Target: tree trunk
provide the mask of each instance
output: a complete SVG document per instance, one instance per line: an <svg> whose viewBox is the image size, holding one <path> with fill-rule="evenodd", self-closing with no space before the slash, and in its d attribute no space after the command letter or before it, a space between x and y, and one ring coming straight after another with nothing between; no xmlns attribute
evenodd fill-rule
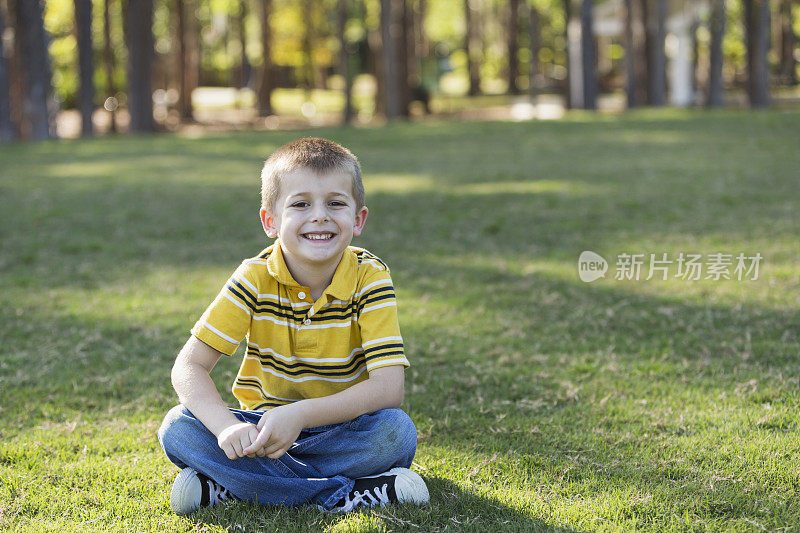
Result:
<svg viewBox="0 0 800 533"><path fill-rule="evenodd" d="M19 19L19 8L17 0L7 0L9 26L13 28L14 36L12 47L8 63L10 85L9 89L11 118L16 137L20 139L26 139L30 137L29 130L29 125L24 116L25 98L28 93L26 85L27 81L24 69L24 54L23 49L24 27L17 27Z"/></svg>
<svg viewBox="0 0 800 533"><path fill-rule="evenodd" d="M653 55L652 51L654 38L650 20L653 10L649 0L637 0L639 3L639 14L641 15L642 27L642 53L639 59L640 71L642 75L640 79L640 93L642 97L641 101L649 105L653 102L650 93L650 78L653 67L650 63L650 59Z"/></svg>
<svg viewBox="0 0 800 533"><path fill-rule="evenodd" d="M195 12L195 6L193 0L176 0L177 28L176 38L177 44L178 75L179 89L178 110L182 121L193 121L193 113L192 92L198 86L199 65L199 57L197 29L197 22Z"/></svg>
<svg viewBox="0 0 800 533"><path fill-rule="evenodd" d="M469 84L468 95L474 96L480 93L480 77L479 70L480 64L476 57L476 46L474 26L476 22L473 16L473 9L470 5L470 0L464 0L463 4L465 15L465 34L464 45L467 61L467 69L469 77Z"/></svg>
<svg viewBox="0 0 800 533"><path fill-rule="evenodd" d="M541 29L540 16L534 5L528 5L528 20L529 48L531 59L529 74L529 84L528 91L531 96L536 95L539 89L541 74L539 56L541 45Z"/></svg>
<svg viewBox="0 0 800 533"><path fill-rule="evenodd" d="M698 31L700 27L700 22L695 12L693 21L690 27L691 43L691 59L692 63L691 72L691 92L694 99L698 93L699 89L698 73L700 62L700 43L698 35Z"/></svg>
<svg viewBox="0 0 800 533"><path fill-rule="evenodd" d="M407 83L411 97L411 101L418 99L421 86L420 66L421 48L418 38L419 26L421 19L417 10L417 2L414 0L407 0L406 5L408 20L408 32L406 44L406 69L408 78Z"/></svg>
<svg viewBox="0 0 800 533"><path fill-rule="evenodd" d="M262 64L259 72L257 92L259 115L265 117L272 114L271 99L271 95L273 87L270 38L271 38L271 31L269 21L272 8L272 0L258 0L260 8L261 30L262 56Z"/></svg>
<svg viewBox="0 0 800 533"><path fill-rule="evenodd" d="M519 73L518 45L519 25L519 16L520 4L519 0L509 0L509 12L507 42L508 66L507 77L508 75L508 92L511 94L519 94L520 92L518 81Z"/></svg>
<svg viewBox="0 0 800 533"><path fill-rule="evenodd" d="M398 47L398 81L401 98L401 116L408 118L410 115L410 106L412 99L412 95L409 80L409 44L413 35L412 14L406 0L399 0L400 14L399 12L400 31Z"/></svg>
<svg viewBox="0 0 800 533"><path fill-rule="evenodd" d="M48 139L51 135L50 118L48 110L48 94L51 88L50 83L50 76L49 57L46 46L46 37L43 22L43 12L42 5L39 0L19 0L17 4L17 20L16 29L21 31L21 52L20 63L25 74L25 86L28 93L24 96L23 111L23 119L27 124L27 131L31 139L38 140Z"/></svg>
<svg viewBox="0 0 800 533"><path fill-rule="evenodd" d="M792 0L781 0L780 6L781 26L781 51L780 55L781 59L781 73L784 83L792 86L797 85L798 81L796 70L796 61L794 55L794 51L796 38L794 33L792 11Z"/></svg>
<svg viewBox="0 0 800 533"><path fill-rule="evenodd" d="M181 120L191 120L192 115L191 102L191 96L187 86L187 57L185 7L184 0L176 0L175 6L176 24L177 62L179 92L178 97L178 107Z"/></svg>
<svg viewBox="0 0 800 533"><path fill-rule="evenodd" d="M0 38L0 143L11 142L16 138L11 117L10 90L10 71L7 64L2 38ZM0 36L4 35L4 21L2 9L0 9Z"/></svg>
<svg viewBox="0 0 800 533"><path fill-rule="evenodd" d="M564 92L565 102L565 108L568 109L572 108L572 78L573 74L570 67L571 50L569 26L572 16L572 11L571 0L562 0L562 4L564 13L564 42L566 61L566 72Z"/></svg>
<svg viewBox="0 0 800 533"><path fill-rule="evenodd" d="M425 29L425 25L424 23L427 11L427 0L418 0L416 11L419 15L419 22L417 25L418 30L417 39L423 56L430 56L432 47L430 40Z"/></svg>
<svg viewBox="0 0 800 533"><path fill-rule="evenodd" d="M770 106L769 83L769 75L767 57L769 38L769 2L765 0L744 0L743 4L745 12L745 31L747 43L747 51L749 100L751 107L766 107Z"/></svg>
<svg viewBox="0 0 800 533"><path fill-rule="evenodd" d="M667 5L665 0L655 0L655 9L650 11L647 23L650 43L648 61L648 103L653 106L664 106L666 99L665 95L666 81L665 32L666 13Z"/></svg>
<svg viewBox="0 0 800 533"><path fill-rule="evenodd" d="M350 57L349 44L346 39L346 26L349 15L349 6L350 0L339 0L338 5L338 32L340 41L339 68L340 74L343 78L344 82L344 98L343 123L347 125L352 123L354 115L352 100L352 76L350 66Z"/></svg>
<svg viewBox="0 0 800 533"><path fill-rule="evenodd" d="M303 64L303 78L306 91L306 100L311 100L311 90L316 87L315 78L316 79L313 58L313 45L315 38L315 33L313 17L313 4L311 0L303 0L302 9L303 7L303 32L302 36Z"/></svg>
<svg viewBox="0 0 800 533"><path fill-rule="evenodd" d="M399 117L401 113L401 95L399 89L399 71L397 61L397 41L396 37L399 32L397 21L395 5L398 0L381 0L380 24L383 48L382 58L384 67L386 113L386 118L390 120Z"/></svg>
<svg viewBox="0 0 800 533"><path fill-rule="evenodd" d="M116 91L113 77L114 73L114 62L113 49L111 40L110 21L110 0L103 0L104 10L104 26L103 30L104 34L104 46L103 57L106 82L106 89L107 99L111 99L106 107L109 113L109 128L111 132L117 132L117 119L116 110L117 106L116 95Z"/></svg>
<svg viewBox="0 0 800 533"><path fill-rule="evenodd" d="M742 0L743 21L744 29L744 37L746 52L746 90L749 102L751 100L754 91L752 85L754 81L753 68L754 65L752 60L753 56L753 42L752 34L754 23L753 3L752 0Z"/></svg>
<svg viewBox="0 0 800 533"><path fill-rule="evenodd" d="M597 75L596 56L593 25L593 17L592 0L582 0L581 25L582 29L581 34L582 44L581 48L582 62L583 88L583 105L584 109L594 110L597 109Z"/></svg>
<svg viewBox="0 0 800 533"><path fill-rule="evenodd" d="M82 136L93 136L92 118L94 109L94 96L95 92L94 81L93 49L92 36L92 0L74 0L75 20L79 58L79 77L80 81L79 94L79 106L82 122Z"/></svg>
<svg viewBox="0 0 800 533"><path fill-rule="evenodd" d="M247 41L245 20L247 15L247 0L240 0L239 5L239 11L237 19L238 31L241 52L240 67L238 73L238 87L241 89L248 86L250 77L251 69L246 50Z"/></svg>
<svg viewBox="0 0 800 533"><path fill-rule="evenodd" d="M725 0L713 0L709 23L711 36L710 48L709 79L709 85L707 101L708 107L719 107L723 105L722 80L723 55L722 44L725 28Z"/></svg>
<svg viewBox="0 0 800 533"><path fill-rule="evenodd" d="M128 104L130 116L130 132L154 132L152 101L152 75L151 68L153 64L154 54L152 25L153 11L153 0L129 0L127 14L128 36Z"/></svg>
<svg viewBox="0 0 800 533"><path fill-rule="evenodd" d="M624 62L626 81L626 89L627 107L630 109L638 106L637 93L636 58L636 52L637 48L634 37L635 14L633 9L635 0L624 0L624 35L625 55Z"/></svg>

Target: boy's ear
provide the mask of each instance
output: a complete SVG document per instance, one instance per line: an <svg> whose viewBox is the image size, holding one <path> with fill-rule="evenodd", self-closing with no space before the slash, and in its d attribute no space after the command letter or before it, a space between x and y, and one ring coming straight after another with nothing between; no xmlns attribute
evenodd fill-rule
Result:
<svg viewBox="0 0 800 533"><path fill-rule="evenodd" d="M274 219L265 208L260 208L260 216L263 228L266 234L270 238L275 238L278 233L278 229L275 225Z"/></svg>
<svg viewBox="0 0 800 533"><path fill-rule="evenodd" d="M363 206L356 214L353 235L358 237L362 232L369 212L367 207Z"/></svg>

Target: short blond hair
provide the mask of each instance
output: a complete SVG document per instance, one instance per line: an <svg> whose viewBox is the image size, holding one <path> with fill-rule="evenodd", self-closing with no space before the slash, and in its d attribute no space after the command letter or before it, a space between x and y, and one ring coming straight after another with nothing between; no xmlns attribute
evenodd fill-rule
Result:
<svg viewBox="0 0 800 533"><path fill-rule="evenodd" d="M362 181L361 169L358 159L349 150L334 142L323 138L307 137L287 143L272 153L265 163L261 173L262 186L261 190L262 202L262 208L272 212L279 196L281 183L286 175L299 168L304 168L312 171L319 175L334 172L343 172L352 175L352 193L356 203L356 211L360 210L365 204L365 193Z"/></svg>

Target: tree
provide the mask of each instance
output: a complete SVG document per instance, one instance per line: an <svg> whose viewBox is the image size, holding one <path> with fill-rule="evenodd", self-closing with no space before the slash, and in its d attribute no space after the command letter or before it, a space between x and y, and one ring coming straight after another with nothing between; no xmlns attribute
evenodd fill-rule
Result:
<svg viewBox="0 0 800 533"><path fill-rule="evenodd" d="M529 94L534 95L537 93L539 82L541 76L539 60L541 45L541 28L540 15L537 11L535 5L528 5L528 24L529 48L531 60L529 72Z"/></svg>
<svg viewBox="0 0 800 533"><path fill-rule="evenodd" d="M751 107L766 107L770 106L769 83L769 77L767 55L769 39L770 17L768 0L743 0L748 72L748 94Z"/></svg>
<svg viewBox="0 0 800 533"><path fill-rule="evenodd" d="M273 88L271 53L271 34L269 21L272 9L272 0L258 0L260 9L261 34L262 54L262 62L258 77L257 89L257 93L259 116L265 117L272 114L271 99L271 95Z"/></svg>
<svg viewBox="0 0 800 533"><path fill-rule="evenodd" d="M509 0L509 13L507 37L507 46L508 68L507 72L508 82L508 91L512 94L519 94L520 91L518 83L519 68L518 53L519 13L520 0Z"/></svg>
<svg viewBox="0 0 800 533"><path fill-rule="evenodd" d="M469 84L468 95L474 96L480 93L480 74L479 69L480 65L477 56L478 49L475 37L475 28L476 22L473 16L473 10L470 0L464 0L465 28L464 46L467 62L467 69L469 77Z"/></svg>
<svg viewBox="0 0 800 533"><path fill-rule="evenodd" d="M399 88L401 95L400 100L401 108L400 112L402 116L406 118L410 116L410 107L413 97L411 89L409 85L410 65L411 61L414 57L413 42L414 31L413 24L413 11L410 3L403 0L400 4L399 25L398 62L398 68Z"/></svg>
<svg viewBox="0 0 800 533"><path fill-rule="evenodd" d="M15 137L14 127L11 118L10 93L10 73L5 56L2 37L0 40L0 142L6 142L13 141ZM4 22L2 10L0 8L0 37L4 32Z"/></svg>
<svg viewBox="0 0 800 533"><path fill-rule="evenodd" d="M243 88L248 85L250 76L250 63L249 63L246 51L246 32L245 21L247 14L247 0L240 0L239 5L239 10L237 14L237 18L238 34L240 42L241 56L240 63L240 67L238 71L238 87Z"/></svg>
<svg viewBox="0 0 800 533"><path fill-rule="evenodd" d="M722 89L722 77L723 55L722 44L725 27L725 4L724 0L713 0L712 3L709 23L711 36L710 49L709 78L709 84L707 100L708 107L718 107L723 104Z"/></svg>
<svg viewBox="0 0 800 533"><path fill-rule="evenodd" d="M595 45L594 41L592 0L583 0L581 14L581 45L583 88L583 105L584 109L596 110L597 106L597 74Z"/></svg>
<svg viewBox="0 0 800 533"><path fill-rule="evenodd" d="M349 6L350 0L338 0L338 31L340 43L339 60L339 70L344 82L344 97L345 103L343 111L343 124L352 124L354 113L352 102L352 76L350 66L350 61L349 44L346 38L346 26L349 15Z"/></svg>
<svg viewBox="0 0 800 533"><path fill-rule="evenodd" d="M412 101L420 101L423 106L424 113L430 113L430 95L423 79L423 71L422 58L426 56L426 44L427 38L424 26L424 0L408 0L406 4L407 8L407 27L406 50L407 77L404 84L407 89L408 99L406 103L406 114L410 114L410 105Z"/></svg>
<svg viewBox="0 0 800 533"><path fill-rule="evenodd" d="M93 126L92 119L94 108L94 96L95 92L94 81L93 47L92 36L92 0L74 0L75 18L79 58L79 76L80 80L79 97L79 106L82 122L82 136L93 136Z"/></svg>
<svg viewBox="0 0 800 533"><path fill-rule="evenodd" d="M793 0L780 0L781 41L780 60L781 67L780 69L783 82L790 85L796 85L798 82L796 70L796 62L794 52L796 38L793 30L792 7Z"/></svg>
<svg viewBox="0 0 800 533"><path fill-rule="evenodd" d="M648 84L647 89L648 103L653 106L663 106L666 101L665 91L666 87L666 61L665 48L666 30L665 26L667 5L665 0L655 0L655 10L648 5L646 12L647 19L648 63L647 72ZM647 4L647 0L643 0L643 4Z"/></svg>
<svg viewBox="0 0 800 533"><path fill-rule="evenodd" d="M108 98L113 98L111 105L108 109L110 116L110 132L117 132L116 99L115 95L116 93L114 79L114 59L110 27L111 23L110 10L110 5L111 0L103 0L104 8L104 49L103 58L105 70L106 82L106 90Z"/></svg>
<svg viewBox="0 0 800 533"><path fill-rule="evenodd" d="M199 56L198 51L197 22L193 2L189 0L176 0L177 33L176 31L179 86L179 94L178 107L181 120L186 121L193 121L193 114L192 93L198 83L198 71Z"/></svg>
<svg viewBox="0 0 800 533"><path fill-rule="evenodd" d="M397 17L398 7L403 5L403 0L381 0L380 4L381 8L380 19L381 34L383 47L382 53L383 73L385 80L385 86L386 118L390 120L401 116L402 98L400 83L397 43L400 30Z"/></svg>
<svg viewBox="0 0 800 533"><path fill-rule="evenodd" d="M568 110L573 107L573 98L578 95L574 95L573 82L574 76L573 67L574 44L571 40L570 24L572 20L572 0L562 0L564 16L564 42L567 65L565 83L565 106Z"/></svg>
<svg viewBox="0 0 800 533"><path fill-rule="evenodd" d="M644 33L641 20L641 5L638 0L625 0L624 4L625 12L624 34L625 46L625 62L626 86L627 108L635 108L642 104L646 98L643 81L646 75L646 63L644 56Z"/></svg>
<svg viewBox="0 0 800 533"><path fill-rule="evenodd" d="M307 92L306 100L311 100L311 90L317 86L316 79L316 74L313 55L313 50L316 40L316 32L313 15L313 6L311 0L303 0L303 37L302 41L303 53L303 74L302 78Z"/></svg>
<svg viewBox="0 0 800 533"><path fill-rule="evenodd" d="M153 0L128 0L127 18L128 78L128 105L130 116L130 130L134 132L150 132L154 130L152 106L152 85L151 68L154 58L154 48L152 27L153 13Z"/></svg>
<svg viewBox="0 0 800 533"><path fill-rule="evenodd" d="M51 129L48 108L48 94L51 88L49 58L46 47L46 37L43 21L43 10L40 0L18 0L16 7L16 24L15 28L20 37L21 55L19 63L24 70L24 83L25 87L23 109L23 119L28 136L34 140L41 140L49 138Z"/></svg>

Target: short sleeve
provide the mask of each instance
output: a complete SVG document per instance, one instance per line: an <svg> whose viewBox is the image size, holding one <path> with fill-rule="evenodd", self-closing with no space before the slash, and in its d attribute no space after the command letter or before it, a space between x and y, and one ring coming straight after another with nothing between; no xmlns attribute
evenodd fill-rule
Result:
<svg viewBox="0 0 800 533"><path fill-rule="evenodd" d="M356 293L356 300L358 320L367 369L371 371L381 367L397 365L411 366L404 353L403 340L400 333L394 288L388 269L377 269L367 265L368 271Z"/></svg>
<svg viewBox="0 0 800 533"><path fill-rule="evenodd" d="M233 274L215 299L192 328L191 333L200 340L222 353L228 355L232 355L249 331L251 321L257 302L258 291L255 284L252 272L244 262Z"/></svg>

